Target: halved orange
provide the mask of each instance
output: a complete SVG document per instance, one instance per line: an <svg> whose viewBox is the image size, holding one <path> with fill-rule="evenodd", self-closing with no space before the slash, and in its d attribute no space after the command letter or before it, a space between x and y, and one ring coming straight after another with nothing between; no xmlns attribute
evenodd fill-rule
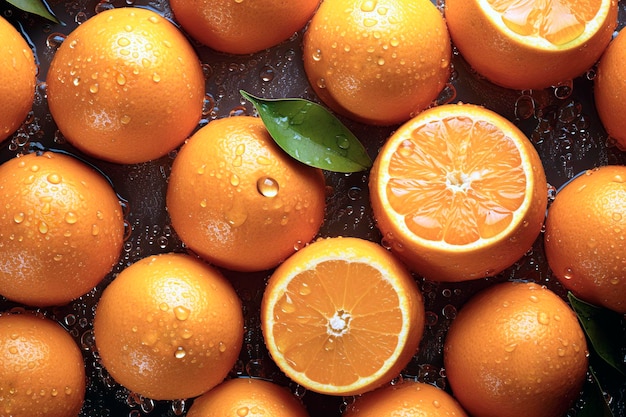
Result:
<svg viewBox="0 0 626 417"><path fill-rule="evenodd" d="M402 126L388 139L375 160L370 176L370 196L374 215L386 245L414 271L433 281L462 281L495 275L513 264L529 250L541 231L547 205L547 182L540 158L532 143L512 122L492 111L479 106L467 104L449 104L426 110Z"/></svg>
<svg viewBox="0 0 626 417"><path fill-rule="evenodd" d="M597 61L610 42L617 23L617 0L549 0L545 1L527 0L445 0L445 15L451 37L461 54L476 71L496 84L513 89L540 89L561 83L581 75Z"/></svg>
<svg viewBox="0 0 626 417"><path fill-rule="evenodd" d="M423 299L415 281L403 264L379 244L358 238L336 237L317 240L297 252L280 265L270 278L263 297L261 309L262 329L267 347L275 363L291 379L309 390L330 395L356 395L373 389L395 378L408 363L416 352L424 330L424 308Z"/></svg>

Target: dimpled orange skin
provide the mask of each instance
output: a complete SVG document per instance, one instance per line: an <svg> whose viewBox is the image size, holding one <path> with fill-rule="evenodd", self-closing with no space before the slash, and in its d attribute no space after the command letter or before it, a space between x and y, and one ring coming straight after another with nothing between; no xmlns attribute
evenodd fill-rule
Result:
<svg viewBox="0 0 626 417"><path fill-rule="evenodd" d="M212 121L193 135L180 150L173 164L166 197L167 208L175 231L190 249L215 265L238 271L258 271L273 268L314 237L323 223L325 206L325 180L321 170L307 166L293 159L274 142L259 117L237 116Z"/></svg>
<svg viewBox="0 0 626 417"><path fill-rule="evenodd" d="M626 243L623 236L626 231L626 166L610 165L586 171L566 184L557 194L548 211L544 236L547 261L553 273L563 286L582 299L596 305L605 307L621 313L626 313Z"/></svg>
<svg viewBox="0 0 626 417"><path fill-rule="evenodd" d="M117 382L131 391L155 400L172 400L198 396L222 382L237 360L243 342L243 318L240 301L231 284L215 269L195 258L185 254L165 253L140 260L123 270L105 290L97 306L94 322L95 343L104 367Z"/></svg>
<svg viewBox="0 0 626 417"><path fill-rule="evenodd" d="M399 417L403 416L424 417L467 417L466 413L454 398L443 390L432 385L408 380L395 385L387 385L357 398L355 402L348 406L342 417Z"/></svg>
<svg viewBox="0 0 626 417"><path fill-rule="evenodd" d="M308 417L308 413L303 405L287 388L266 380L251 378L237 378L228 380L201 396L195 399L186 417Z"/></svg>
<svg viewBox="0 0 626 417"><path fill-rule="evenodd" d="M48 104L52 115L60 130L70 143L89 155L112 162L127 164L143 162L161 157L180 145L196 127L201 117L205 91L204 78L199 59L186 38L175 26L155 12L139 8L116 8L96 14L71 32L56 52L47 75Z"/></svg>
<svg viewBox="0 0 626 417"><path fill-rule="evenodd" d="M534 283L516 282L505 282L487 288L470 299L460 310L451 325L444 343L444 365L452 393L468 413L474 417L554 417L563 415L579 395L585 380L588 365L586 339L575 314L563 300L550 290Z"/></svg>
<svg viewBox="0 0 626 417"><path fill-rule="evenodd" d="M44 306L65 304L91 290L109 273L118 260L124 240L124 219L120 202L109 182L89 166L72 157L62 154L47 152L41 155L33 153L11 159L0 165L0 228L0 294L12 300L29 305Z"/></svg>
<svg viewBox="0 0 626 417"><path fill-rule="evenodd" d="M233 54L250 54L279 44L289 38L305 26L317 8L321 0L301 0L297 1L271 0L238 1L234 0L171 0L170 4L175 18L188 33L200 42L218 51Z"/></svg>
<svg viewBox="0 0 626 417"><path fill-rule="evenodd" d="M81 352L74 340L63 328L54 321L28 313L18 314L2 313L0 317L0 415L15 417L76 417L82 408L86 384L84 363Z"/></svg>
<svg viewBox="0 0 626 417"><path fill-rule="evenodd" d="M4 18L0 17L0 58L0 142L5 139L18 129L21 123L26 119L27 115L32 108L35 91L37 69L32 50L19 32Z"/></svg>
<svg viewBox="0 0 626 417"><path fill-rule="evenodd" d="M605 51L598 64L597 69L597 75L594 81L594 94L596 109L599 115L603 125L610 137L614 139L622 150L626 149L626 119L623 114L626 114L626 88L624 82L626 79L626 67L623 62L626 62L626 30L624 33L620 32Z"/></svg>
<svg viewBox="0 0 626 417"><path fill-rule="evenodd" d="M446 25L440 12L429 0L381 0L374 2L363 0L324 0L310 23L303 39L303 52L304 66L308 80L319 98L335 112L361 122L377 125L393 125L407 120L414 114L431 105L445 86L450 74L451 45Z"/></svg>
<svg viewBox="0 0 626 417"><path fill-rule="evenodd" d="M617 23L618 2L614 0L607 19L595 35L585 43L576 48L550 51L536 48L530 43L525 44L509 38L491 23L478 4L478 0L446 0L444 14L452 40L464 58L477 72L496 84L506 88L522 90L527 89L543 89L572 79L580 75L593 66L609 43Z"/></svg>

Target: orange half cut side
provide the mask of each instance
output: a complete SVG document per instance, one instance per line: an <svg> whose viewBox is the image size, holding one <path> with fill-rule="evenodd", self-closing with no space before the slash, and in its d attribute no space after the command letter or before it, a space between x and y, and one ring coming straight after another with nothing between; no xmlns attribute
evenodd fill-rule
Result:
<svg viewBox="0 0 626 417"><path fill-rule="evenodd" d="M277 269L270 279L264 295L261 311L264 337L272 358L286 375L299 384L313 391L331 395L357 395L381 385L396 377L416 352L423 330L424 321L423 300L415 282L405 267L380 245L357 238L329 238L316 241L293 255Z"/></svg>

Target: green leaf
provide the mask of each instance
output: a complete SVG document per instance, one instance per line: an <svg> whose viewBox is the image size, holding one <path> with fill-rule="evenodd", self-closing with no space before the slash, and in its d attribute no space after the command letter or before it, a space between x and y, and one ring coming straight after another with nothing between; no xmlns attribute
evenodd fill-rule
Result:
<svg viewBox="0 0 626 417"><path fill-rule="evenodd" d="M603 390L597 377L592 367L589 367L589 371L591 379L586 382L583 394L583 405L577 414L577 417L614 417L614 416L604 396Z"/></svg>
<svg viewBox="0 0 626 417"><path fill-rule="evenodd" d="M264 99L253 96L241 89L240 94L254 105L272 138L284 151L297 160L305 164L330 171L348 173L366 170L371 167L372 161L364 147L348 128L325 108L308 100L296 98L276 99Z"/></svg>
<svg viewBox="0 0 626 417"><path fill-rule="evenodd" d="M26 12L30 13L35 14L51 21L58 24L61 23L54 15L50 10L44 0L5 0L10 4Z"/></svg>
<svg viewBox="0 0 626 417"><path fill-rule="evenodd" d="M626 367L624 364L620 346L622 345L623 341L621 337L622 333L621 315L608 309L598 307L581 300L569 292L568 297L569 301L577 315L585 332L595 351L604 361L623 375L626 375Z"/></svg>

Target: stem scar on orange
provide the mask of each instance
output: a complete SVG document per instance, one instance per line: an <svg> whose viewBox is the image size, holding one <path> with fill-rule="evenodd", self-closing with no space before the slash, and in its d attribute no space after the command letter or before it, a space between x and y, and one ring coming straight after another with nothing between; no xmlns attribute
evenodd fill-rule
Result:
<svg viewBox="0 0 626 417"><path fill-rule="evenodd" d="M617 23L617 0L559 0L537 1L497 0L445 0L445 16L452 40L462 56L477 72L496 84L517 90L546 88L573 79L592 67L599 58L609 43Z"/></svg>
<svg viewBox="0 0 626 417"><path fill-rule="evenodd" d="M449 104L426 110L399 128L387 141L374 161L369 184L371 202L377 225L383 235L383 242L414 271L433 281L463 281L494 275L509 267L530 249L542 229L547 203L547 183L541 160L530 140L508 120L494 112L475 105L463 104Z"/></svg>
<svg viewBox="0 0 626 417"><path fill-rule="evenodd" d="M12 300L29 305L44 306L65 304L93 289L111 270L118 260L123 246L125 226L121 204L110 183L98 172L79 160L64 154L46 152L42 154L32 153L11 159L0 166L0 200L4 201L0 206L0 294Z"/></svg>
<svg viewBox="0 0 626 417"><path fill-rule="evenodd" d="M424 306L422 296L414 280L404 265L380 245L358 238L338 237L317 240L295 253L276 269L270 278L262 299L261 314L262 330L267 347L273 359L282 371L295 382L312 391L330 395L355 395L369 391L397 377L416 352L424 330Z"/></svg>

